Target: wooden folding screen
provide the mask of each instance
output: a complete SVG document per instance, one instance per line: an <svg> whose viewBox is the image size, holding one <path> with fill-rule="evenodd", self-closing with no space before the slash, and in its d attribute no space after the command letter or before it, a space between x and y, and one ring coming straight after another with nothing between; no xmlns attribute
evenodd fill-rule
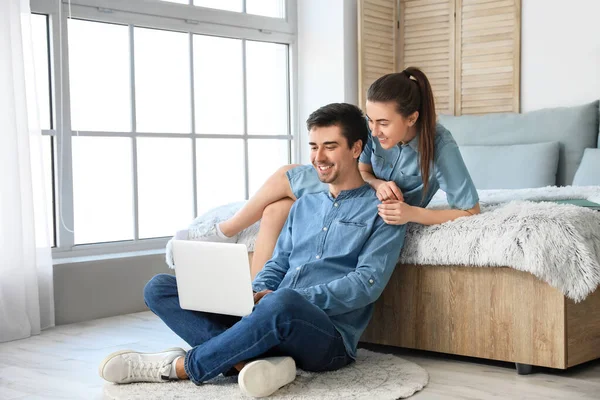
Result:
<svg viewBox="0 0 600 400"><path fill-rule="evenodd" d="M428 75L433 88L438 113L459 115L509 111L518 112L520 105L520 0L359 0L359 103L364 106L364 97L370 83L385 73L400 71L409 66L419 67Z"/></svg>
<svg viewBox="0 0 600 400"><path fill-rule="evenodd" d="M358 52L359 60L358 64L359 84L359 104L364 110L367 88L380 76L397 71L398 28L397 9L397 0L358 0Z"/></svg>
<svg viewBox="0 0 600 400"><path fill-rule="evenodd" d="M456 0L456 72L455 96L456 102L455 114L478 114L496 112L520 112L520 0Z"/></svg>
<svg viewBox="0 0 600 400"><path fill-rule="evenodd" d="M437 113L454 114L455 63L454 44L454 6L455 0L415 0L415 1L400 1L400 32L398 46L400 53L400 70L410 66L420 67L430 80L436 102Z"/></svg>

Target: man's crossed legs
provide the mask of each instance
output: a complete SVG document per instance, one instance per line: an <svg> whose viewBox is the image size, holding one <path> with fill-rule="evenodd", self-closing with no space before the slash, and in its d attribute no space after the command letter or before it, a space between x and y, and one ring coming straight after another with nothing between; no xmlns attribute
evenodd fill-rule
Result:
<svg viewBox="0 0 600 400"><path fill-rule="evenodd" d="M250 314L242 318L180 309L175 276L161 273L150 280L144 290L145 303L162 321L193 348L186 353L179 348L161 353L145 354L129 351L115 352L101 363L100 374L106 380L117 383L124 383L144 381L162 381L176 378L174 367L179 357L184 357L185 374L198 385L213 378L222 373L231 373L235 366L261 357L290 356L297 366L307 371L327 371L339 369L353 360L348 356L341 336L325 313L292 289L280 289L263 297ZM295 376L295 368L291 360L277 359L273 362L256 361L245 364L238 379L242 390L254 397L268 396L282 386L292 381Z"/></svg>

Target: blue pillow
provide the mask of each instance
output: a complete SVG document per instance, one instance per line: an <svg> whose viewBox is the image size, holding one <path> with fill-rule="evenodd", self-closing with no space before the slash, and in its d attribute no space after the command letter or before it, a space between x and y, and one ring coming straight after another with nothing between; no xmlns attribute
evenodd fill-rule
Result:
<svg viewBox="0 0 600 400"><path fill-rule="evenodd" d="M557 173L557 184L562 185L571 185L585 148L596 148L599 138L599 100L595 102L579 106L571 107L549 108L520 114L512 113L495 113L483 115L467 115L457 116L439 115L439 122L451 132L458 145L476 145L481 146L498 145L531 144L546 142L560 142L559 166Z"/></svg>
<svg viewBox="0 0 600 400"><path fill-rule="evenodd" d="M573 183L574 186L593 186L600 185L600 148L589 148L584 150L584 154L582 160L576 172Z"/></svg>
<svg viewBox="0 0 600 400"><path fill-rule="evenodd" d="M543 143L489 146L458 146L474 183L477 189L516 189L542 187L555 185L559 156L559 142L553 142Z"/></svg>

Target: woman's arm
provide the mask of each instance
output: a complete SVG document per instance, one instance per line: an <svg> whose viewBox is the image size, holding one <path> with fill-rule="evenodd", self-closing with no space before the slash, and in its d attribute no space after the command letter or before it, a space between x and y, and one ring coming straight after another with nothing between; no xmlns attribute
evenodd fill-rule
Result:
<svg viewBox="0 0 600 400"><path fill-rule="evenodd" d="M480 207L478 202L473 208L466 210L455 209L449 210L436 210L423 208L416 206L411 206L403 202L395 201L386 201L379 205L379 214L387 224L396 225L402 225L409 222L418 223L424 225L429 225L440 224L446 222L451 221L460 217L478 214L480 213Z"/></svg>
<svg viewBox="0 0 600 400"><path fill-rule="evenodd" d="M358 167L359 167L359 171L364 181L370 185L373 189L377 190L378 186L384 181L376 178L373 171L372 166L369 164L359 162Z"/></svg>
<svg viewBox="0 0 600 400"><path fill-rule="evenodd" d="M450 221L465 216L475 215L480 213L480 207L478 202L473 208L466 210L453 209L451 210L437 210L418 207L413 207L412 217L410 222L418 223L424 225L430 225L439 224Z"/></svg>

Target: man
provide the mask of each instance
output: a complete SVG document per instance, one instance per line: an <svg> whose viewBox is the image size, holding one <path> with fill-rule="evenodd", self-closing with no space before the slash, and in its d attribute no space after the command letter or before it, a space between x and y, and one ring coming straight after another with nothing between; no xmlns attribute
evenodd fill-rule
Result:
<svg viewBox="0 0 600 400"><path fill-rule="evenodd" d="M129 351L113 353L101 363L100 374L106 380L119 383L189 379L198 385L222 373L227 375L239 372L238 382L243 393L256 397L268 396L295 378L297 365L306 371L327 371L341 368L355 360L358 341L372 315L373 305L382 292L392 273L402 247L405 230L403 226L388 225L377 215L378 200L373 189L362 179L358 169L358 158L369 135L361 110L351 104L329 104L312 113L307 121L310 138L311 161L321 180L329 185L329 192L305 194L295 202L278 240L273 256L254 280L255 306L251 314L242 318L180 309L175 277L165 274L155 276L145 287L145 302L170 328L193 347L187 353L178 348L159 353L145 354Z"/></svg>

